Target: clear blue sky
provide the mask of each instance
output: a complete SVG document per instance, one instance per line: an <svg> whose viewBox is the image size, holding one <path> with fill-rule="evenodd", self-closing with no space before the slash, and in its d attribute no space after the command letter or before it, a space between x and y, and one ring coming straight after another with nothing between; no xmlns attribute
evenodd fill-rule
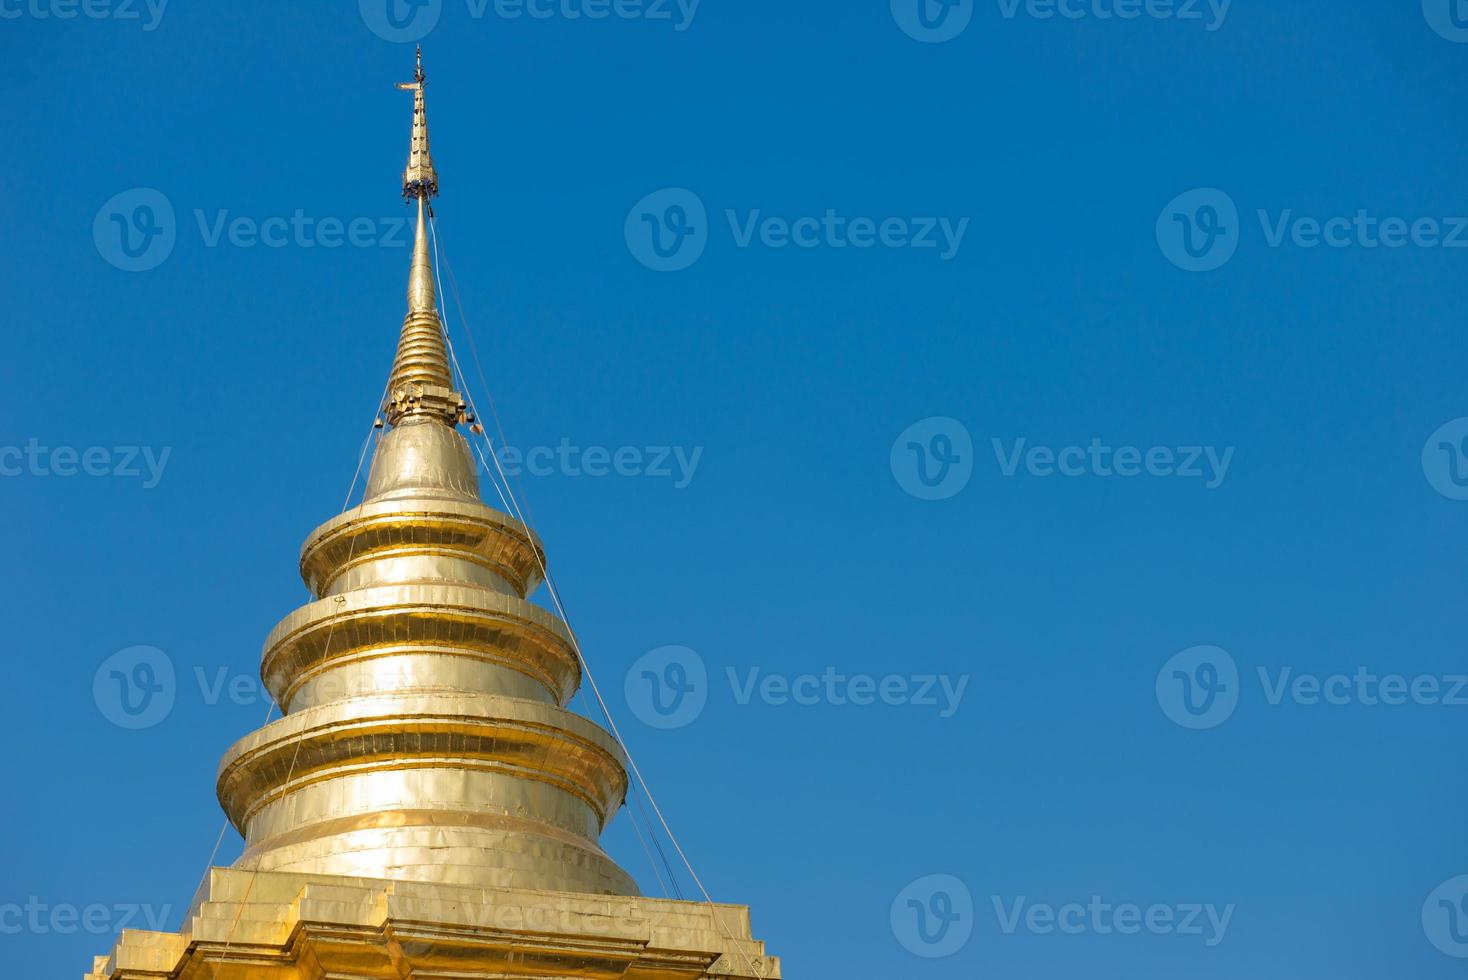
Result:
<svg viewBox="0 0 1468 980"><path fill-rule="evenodd" d="M1260 677L1372 673L1444 680L1467 669L1461 626L1468 503L1455 499L1458 430L1438 427L1468 415L1468 250L1411 242L1370 248L1373 223L1468 216L1468 45L1416 3L1236 0L1223 20L1075 18L993 0L949 12L958 35L924 44L903 31L952 33L936 7L895 17L887 0L703 0L692 19L476 17L452 0L426 39L440 225L510 441L517 446L702 450L687 486L669 476L572 475L572 466L520 478L593 667L664 809L716 899L746 904L790 977L1088 979L1456 977L1467 949L1422 922L1428 894L1468 869L1462 769L1456 763L1468 706L1310 703L1287 692L1277 705ZM305 533L340 510L400 326L408 252L391 241L366 247L211 243L212 227L234 219L365 219L373 237L407 214L400 199L412 50L374 33L348 0L319 4L170 4L140 20L39 18L53 0L3 0L4 584L11 640L0 691L8 742L0 852L0 931L7 906L168 906L173 929L203 870L222 815L212 794L216 761L267 706L249 695L211 699L206 689L254 675L268 628L306 598L295 574ZM1234 907L1225 934L1074 934L1003 920L1024 902ZM948 717L935 706L739 700L751 668L762 677L968 678ZM768 218L968 220L958 248L782 246ZM107 658L137 645L157 647L176 671L172 711L151 728L114 725L92 683ZM636 696L649 650L691 648L707 675L702 713L680 728L655 728ZM1172 721L1170 658L1201 644L1227 650L1232 716L1198 731ZM116 194L157 188L175 211L173 251L155 269L125 272L106 205ZM9 972L69 976L112 945L108 928L0 932ZM1113 472L1086 447L1233 450L1222 479ZM661 272L644 234L691 225L697 261ZM606 844L649 893L661 893L623 816ZM927 946L903 917L955 908L963 920ZM28 446L71 449L109 475L62 476L67 456L26 460ZM155 485L115 449L168 451ZM1305 247L1316 219L1343 245ZM1045 475L1051 450L1080 476Z"/></svg>

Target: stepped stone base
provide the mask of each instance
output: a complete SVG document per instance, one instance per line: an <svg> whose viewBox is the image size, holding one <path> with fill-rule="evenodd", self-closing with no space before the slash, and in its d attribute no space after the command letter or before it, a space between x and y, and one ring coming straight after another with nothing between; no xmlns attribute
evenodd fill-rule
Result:
<svg viewBox="0 0 1468 980"><path fill-rule="evenodd" d="M657 899L517 889L488 889L414 882L213 868L179 934L126 930L110 955L98 957L84 980L443 980L594 977L609 980L780 980L780 964L752 937L747 907Z"/></svg>

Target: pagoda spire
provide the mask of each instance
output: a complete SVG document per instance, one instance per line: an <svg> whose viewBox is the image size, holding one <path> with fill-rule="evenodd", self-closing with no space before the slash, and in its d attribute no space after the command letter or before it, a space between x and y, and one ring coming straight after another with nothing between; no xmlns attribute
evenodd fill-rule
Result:
<svg viewBox="0 0 1468 980"><path fill-rule="evenodd" d="M625 754L615 738L565 707L582 679L577 649L565 623L528 599L543 577L545 550L528 527L482 503L471 447L457 423L466 421L452 378L433 288L428 204L438 185L428 151L421 58L413 82L402 87L415 93L413 139L403 189L418 211L407 311L390 382L386 432L376 446L362 503L315 529L301 551L300 570L315 599L283 620L266 641L260 675L285 715L234 745L222 762L217 786L221 802L247 843L237 866L245 870L633 896L637 885L600 847L599 836L622 803L627 787Z"/></svg>
<svg viewBox="0 0 1468 980"><path fill-rule="evenodd" d="M315 980L324 976L384 980L453 976L537 980L547 977L780 980L780 965L753 936L745 907L641 897L636 883L601 846L599 838L626 799L629 761L618 737L567 708L582 679L581 654L566 622L530 599L546 573L545 547L527 525L484 504L458 405L435 301L429 234L437 177L429 157L421 56L415 78L413 139L403 190L418 210L406 320L393 369L388 431L378 440L362 502L315 528L300 551L299 570L314 599L283 618L264 641L260 677L283 715L237 741L222 758L216 783L219 801L245 843L232 868L212 868L176 933L125 931L110 955L96 958L87 980L175 977L181 980ZM730 790L716 784L712 804L724 806Z"/></svg>
<svg viewBox="0 0 1468 980"><path fill-rule="evenodd" d="M408 198L416 197L421 199L438 195L438 178L431 157L425 100L426 75L423 67L421 45L417 49L417 58L414 82L397 84L399 89L414 92L414 109L409 160L404 172L403 185L403 197Z"/></svg>
<svg viewBox="0 0 1468 980"><path fill-rule="evenodd" d="M417 202L417 219L407 292L408 308L388 386L388 401L384 407L388 422L395 426L407 421L439 421L455 427L464 413L460 396L454 392L448 352L437 308L435 281L428 226L432 213L428 200L438 194L438 176L431 157L424 91L427 82L419 47L414 82L397 84L399 89L414 92L414 108L408 162L403 173L403 197Z"/></svg>

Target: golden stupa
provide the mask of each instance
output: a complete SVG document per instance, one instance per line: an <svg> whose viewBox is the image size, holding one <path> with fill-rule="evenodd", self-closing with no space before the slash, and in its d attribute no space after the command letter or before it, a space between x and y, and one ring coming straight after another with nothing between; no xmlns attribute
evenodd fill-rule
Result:
<svg viewBox="0 0 1468 980"><path fill-rule="evenodd" d="M527 526L482 504L470 446L458 428L467 421L464 400L455 391L436 298L426 219L439 182L430 153L421 52L415 82L411 148L402 193L416 202L417 224L408 287L408 308L388 385L385 433L376 449L362 503L315 529L302 547L300 571L316 600L287 616L266 639L260 672L283 716L230 747L219 766L217 796L246 846L233 868L212 868L176 934L125 930L110 955L97 957L87 980L321 980L598 977L655 980L779 977L779 964L752 938L747 907L641 897L634 882L599 846L599 836L623 802L629 784L623 750L608 732L564 707L581 683L580 658L564 622L526 599L540 584L546 556Z"/></svg>

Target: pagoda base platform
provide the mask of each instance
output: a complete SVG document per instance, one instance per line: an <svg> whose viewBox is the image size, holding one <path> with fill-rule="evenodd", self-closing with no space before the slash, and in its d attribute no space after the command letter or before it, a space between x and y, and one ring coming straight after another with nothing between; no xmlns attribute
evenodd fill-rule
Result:
<svg viewBox="0 0 1468 980"><path fill-rule="evenodd" d="M780 965L752 935L747 907L670 900L519 889L490 889L430 883L214 868L178 934L125 930L110 955L97 958L85 980L465 980L472 978L605 978L609 980L780 980Z"/></svg>

